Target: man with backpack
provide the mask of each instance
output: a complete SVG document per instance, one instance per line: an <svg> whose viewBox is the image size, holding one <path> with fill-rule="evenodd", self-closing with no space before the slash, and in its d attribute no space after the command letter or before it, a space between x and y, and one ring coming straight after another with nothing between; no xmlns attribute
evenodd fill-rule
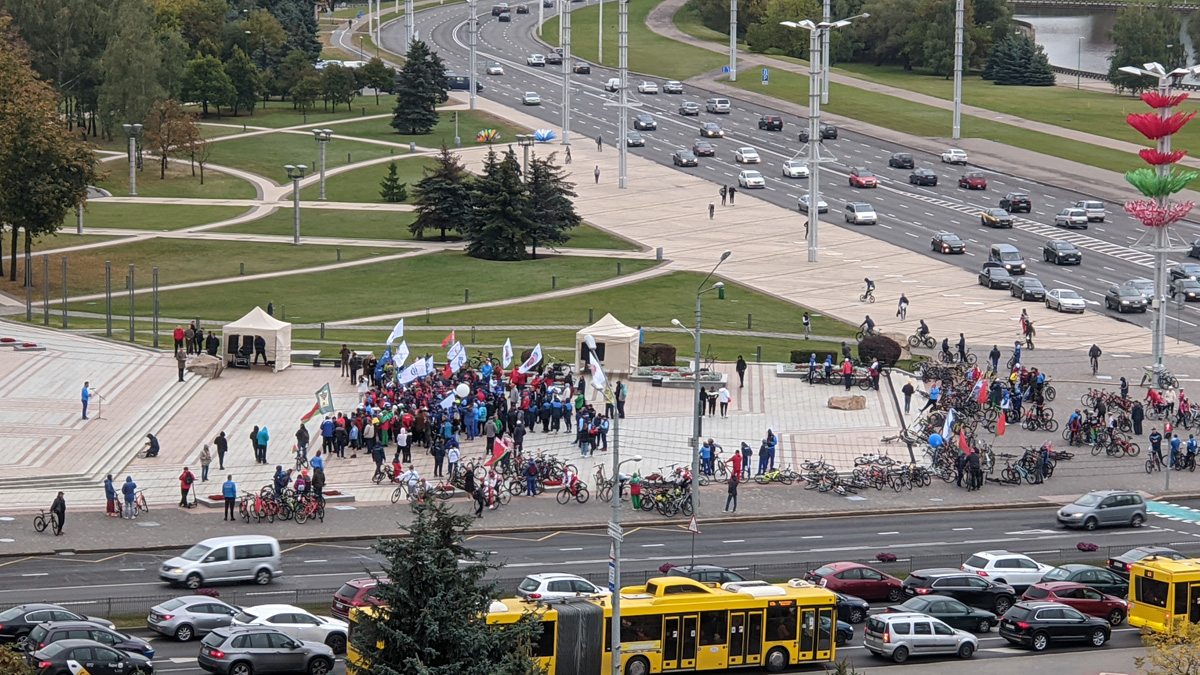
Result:
<svg viewBox="0 0 1200 675"><path fill-rule="evenodd" d="M181 501L179 506L190 509L191 505L188 501L189 492L196 479L188 467L184 467L183 471L180 477L181 485Z"/></svg>

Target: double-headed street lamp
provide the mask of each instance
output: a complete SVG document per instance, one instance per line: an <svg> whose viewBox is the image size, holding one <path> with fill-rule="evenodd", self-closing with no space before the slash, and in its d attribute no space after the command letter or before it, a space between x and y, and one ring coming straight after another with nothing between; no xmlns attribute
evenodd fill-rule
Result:
<svg viewBox="0 0 1200 675"><path fill-rule="evenodd" d="M136 187L136 151L137 139L142 135L143 129L143 125L139 123L137 124L123 124L122 126L129 140L129 175L130 189L129 196L137 196Z"/></svg>
<svg viewBox="0 0 1200 675"><path fill-rule="evenodd" d="M293 186L294 230L294 245L300 245L300 182L305 175L308 167L302 164L300 165L285 165L288 177L292 180Z"/></svg>
<svg viewBox="0 0 1200 675"><path fill-rule="evenodd" d="M325 129L313 129L314 138L319 143L320 149L320 161L319 170L320 174L319 185L319 201L326 201L326 145L332 139L333 129Z"/></svg>
<svg viewBox="0 0 1200 675"><path fill-rule="evenodd" d="M524 182L528 182L528 173L530 149L534 144L536 140L535 136L531 134L516 134L516 139L518 144L523 150L522 179Z"/></svg>

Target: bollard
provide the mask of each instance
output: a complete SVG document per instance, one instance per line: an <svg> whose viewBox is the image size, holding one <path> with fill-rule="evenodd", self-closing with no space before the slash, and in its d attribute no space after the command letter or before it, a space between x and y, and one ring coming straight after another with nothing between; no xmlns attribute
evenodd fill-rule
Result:
<svg viewBox="0 0 1200 675"><path fill-rule="evenodd" d="M656 247L656 262L663 262L663 247Z"/></svg>
<svg viewBox="0 0 1200 675"><path fill-rule="evenodd" d="M280 320L284 320L286 316L286 306L285 304L281 304L280 315L281 313Z"/></svg>
<svg viewBox="0 0 1200 675"><path fill-rule="evenodd" d="M762 361L762 348L760 344L756 349L756 362L761 363Z"/></svg>
<svg viewBox="0 0 1200 675"><path fill-rule="evenodd" d="M159 348L159 323L160 309L158 293L159 291L158 268L152 268L152 320L153 348Z"/></svg>
<svg viewBox="0 0 1200 675"><path fill-rule="evenodd" d="M129 323L129 342L135 342L135 265L129 265L128 284L128 293L129 315L128 319Z"/></svg>
<svg viewBox="0 0 1200 675"><path fill-rule="evenodd" d="M718 299L721 300L725 299L725 287L723 286L718 289Z"/></svg>
<svg viewBox="0 0 1200 675"><path fill-rule="evenodd" d="M469 289L464 289L464 304L469 304Z"/></svg>
<svg viewBox="0 0 1200 675"><path fill-rule="evenodd" d="M25 265L23 278L26 291L26 322L32 323L32 296L33 292L32 287L33 281L31 252L27 251L24 259Z"/></svg>
<svg viewBox="0 0 1200 675"><path fill-rule="evenodd" d="M747 330L752 330L752 314L748 313L747 316Z"/></svg>
<svg viewBox="0 0 1200 675"><path fill-rule="evenodd" d="M594 323L594 310L593 308L589 308L589 324Z"/></svg>
<svg viewBox="0 0 1200 675"><path fill-rule="evenodd" d="M557 288L556 287L556 279L557 279L556 275L552 275L552 290Z"/></svg>
<svg viewBox="0 0 1200 675"><path fill-rule="evenodd" d="M325 338L325 329L326 327L325 322L321 322L320 325L320 339L324 340Z"/></svg>
<svg viewBox="0 0 1200 675"><path fill-rule="evenodd" d="M427 308L426 313L426 324L430 324L430 310L431 309Z"/></svg>
<svg viewBox="0 0 1200 675"><path fill-rule="evenodd" d="M475 326L471 326L471 344L475 344L476 340L476 330Z"/></svg>
<svg viewBox="0 0 1200 675"><path fill-rule="evenodd" d="M68 297L68 286L67 277L68 271L67 256L62 256L62 281L61 285L62 299L62 329L68 328L68 311L67 307Z"/></svg>
<svg viewBox="0 0 1200 675"><path fill-rule="evenodd" d="M617 276L621 276L621 263L619 260L617 263Z"/></svg>
<svg viewBox="0 0 1200 675"><path fill-rule="evenodd" d="M340 262L341 260L341 250L339 246L336 250L337 256L337 261Z"/></svg>
<svg viewBox="0 0 1200 675"><path fill-rule="evenodd" d="M348 152L347 155L347 164L353 163L352 162L352 158L351 160L352 154Z"/></svg>
<svg viewBox="0 0 1200 675"><path fill-rule="evenodd" d="M362 106L361 111L362 109L361 116L365 116L365 107L363 107Z"/></svg>
<svg viewBox="0 0 1200 675"><path fill-rule="evenodd" d="M111 261L106 261L105 266L105 284L106 306L106 337L112 338L112 284L111 280L112 276Z"/></svg>
<svg viewBox="0 0 1200 675"><path fill-rule="evenodd" d="M243 275L244 277L244 268L245 266L243 261L241 264L240 262L240 270L239 275Z"/></svg>
<svg viewBox="0 0 1200 675"><path fill-rule="evenodd" d="M409 149L410 153L415 153L416 151L416 146L415 142L410 142Z"/></svg>
<svg viewBox="0 0 1200 675"><path fill-rule="evenodd" d="M245 122L243 124L243 132L246 132L247 130L247 126Z"/></svg>

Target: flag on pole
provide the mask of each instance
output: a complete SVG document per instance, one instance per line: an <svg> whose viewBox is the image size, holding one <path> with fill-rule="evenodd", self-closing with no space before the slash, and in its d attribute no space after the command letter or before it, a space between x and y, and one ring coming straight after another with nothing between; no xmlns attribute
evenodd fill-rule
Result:
<svg viewBox="0 0 1200 675"><path fill-rule="evenodd" d="M465 350L461 343L456 341L447 352L448 367L451 373L455 373L467 363L467 358Z"/></svg>
<svg viewBox="0 0 1200 675"><path fill-rule="evenodd" d="M406 361L407 361L410 351L406 343L406 340L402 340L400 344L397 347L393 355L393 362L397 369L403 368Z"/></svg>
<svg viewBox="0 0 1200 675"><path fill-rule="evenodd" d="M407 384L414 381L425 374L425 369L426 361L423 359L417 359L400 373L398 380L401 385Z"/></svg>
<svg viewBox="0 0 1200 675"><path fill-rule="evenodd" d="M592 386L599 389L604 389L606 382L606 376L594 352L589 352L589 367L591 374L591 378Z"/></svg>
<svg viewBox="0 0 1200 675"><path fill-rule="evenodd" d="M444 350L448 345L452 344L455 340L455 333L453 329L448 336L442 341L441 345Z"/></svg>
<svg viewBox="0 0 1200 675"><path fill-rule="evenodd" d="M985 382L983 378L979 378L975 383L973 388L972 395L978 401L980 393L984 388Z"/></svg>
<svg viewBox="0 0 1200 675"><path fill-rule="evenodd" d="M440 407L445 410L450 410L453 405L455 397L455 393L451 392L444 398L438 403Z"/></svg>
<svg viewBox="0 0 1200 675"><path fill-rule="evenodd" d="M493 447L492 456L483 464L486 466L490 466L497 461L501 459L508 454L511 448L511 442L508 438L500 439L498 438L495 442Z"/></svg>
<svg viewBox="0 0 1200 675"><path fill-rule="evenodd" d="M328 414L334 412L335 408L332 399L332 394L330 386L327 382L321 389L316 392L318 411L321 413Z"/></svg>
<svg viewBox="0 0 1200 675"><path fill-rule="evenodd" d="M513 350L511 344L511 339L506 339L502 353L503 359L502 364L502 368L507 369L510 365L513 359Z"/></svg>
<svg viewBox="0 0 1200 675"><path fill-rule="evenodd" d="M397 338L403 338L404 334L404 320L400 319L392 330L384 344L391 345Z"/></svg>
<svg viewBox="0 0 1200 675"><path fill-rule="evenodd" d="M391 361L391 351L390 347L386 347L374 370L374 378L377 380L381 379L383 375L384 369L387 363Z"/></svg>
<svg viewBox="0 0 1200 675"><path fill-rule="evenodd" d="M960 450L965 453L969 451L969 447L966 440L964 431L960 429L958 440Z"/></svg>
<svg viewBox="0 0 1200 675"><path fill-rule="evenodd" d="M1002 413L997 420L996 435L1000 436L1004 435L1006 426L1006 415L1002 410Z"/></svg>
<svg viewBox="0 0 1200 675"><path fill-rule="evenodd" d="M429 356L425 361L424 371L423 375L428 375L432 374L435 370L435 366L433 357Z"/></svg>
<svg viewBox="0 0 1200 675"><path fill-rule="evenodd" d="M947 412L941 435L943 439L949 439L954 420L955 420L955 412L953 408L950 408Z"/></svg>
<svg viewBox="0 0 1200 675"><path fill-rule="evenodd" d="M319 402L314 404L313 408L307 413L300 418L301 425L305 423L315 416L320 410L321 406Z"/></svg>
<svg viewBox="0 0 1200 675"><path fill-rule="evenodd" d="M981 405L985 404L987 402L989 394L988 395L989 386L984 383L984 386L980 387L976 394L978 403ZM980 382L984 382L982 378Z"/></svg>
<svg viewBox="0 0 1200 675"><path fill-rule="evenodd" d="M519 367L518 372L524 374L533 369L542 359L542 350L539 342L533 349L529 358Z"/></svg>

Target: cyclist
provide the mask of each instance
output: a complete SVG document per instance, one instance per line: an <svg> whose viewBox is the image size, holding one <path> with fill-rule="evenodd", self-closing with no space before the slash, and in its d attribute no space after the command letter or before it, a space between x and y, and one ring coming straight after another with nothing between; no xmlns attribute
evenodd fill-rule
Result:
<svg viewBox="0 0 1200 675"><path fill-rule="evenodd" d="M811 353L809 363L809 381L811 385L815 379L815 375L817 368L817 364L816 360L815 353Z"/></svg>
<svg viewBox="0 0 1200 675"><path fill-rule="evenodd" d="M941 345L941 350L943 361L948 363L953 362L953 356L949 345L948 338L943 338Z"/></svg>
<svg viewBox="0 0 1200 675"><path fill-rule="evenodd" d="M967 360L965 334L960 332L960 337L957 346L959 356L962 362L966 363Z"/></svg>
<svg viewBox="0 0 1200 675"><path fill-rule="evenodd" d="M1014 341L1014 349L1013 362L1015 366L1019 365L1021 361L1021 353L1022 347L1020 341Z"/></svg>
<svg viewBox="0 0 1200 675"><path fill-rule="evenodd" d="M1093 375L1096 375L1098 368L1098 360L1102 353L1101 349L1094 343L1089 350L1088 354Z"/></svg>
<svg viewBox="0 0 1200 675"><path fill-rule="evenodd" d="M1178 469L1179 467L1178 461L1179 457L1179 452L1181 444L1181 440L1179 436L1172 433L1170 443L1170 467L1173 469Z"/></svg>
<svg viewBox="0 0 1200 675"><path fill-rule="evenodd" d="M567 488L572 496L577 495L578 477L570 468L564 470L562 482L563 486Z"/></svg>
<svg viewBox="0 0 1200 675"><path fill-rule="evenodd" d="M870 336L874 334L875 324L868 314L867 316L866 314L864 322L859 326L866 332L866 336Z"/></svg>
<svg viewBox="0 0 1200 675"><path fill-rule="evenodd" d="M1163 464L1162 450L1161 446L1162 440L1162 436L1155 426L1148 438L1150 443L1152 459L1160 466Z"/></svg>
<svg viewBox="0 0 1200 675"><path fill-rule="evenodd" d="M864 278L866 289L864 293L864 299L872 297L875 289L875 285L873 281L868 278Z"/></svg>
<svg viewBox="0 0 1200 675"><path fill-rule="evenodd" d="M397 478L398 482L407 487L407 492L410 498L415 496L418 484L422 480L412 464L408 469Z"/></svg>
<svg viewBox="0 0 1200 675"><path fill-rule="evenodd" d="M831 354L827 354L826 359L824 365L824 373L827 382L831 377L833 367L832 356Z"/></svg>
<svg viewBox="0 0 1200 675"><path fill-rule="evenodd" d="M289 477L283 469L282 465L277 465L277 468L273 478L273 489L274 497L278 502L282 495L282 491L288 487L289 482Z"/></svg>
<svg viewBox="0 0 1200 675"><path fill-rule="evenodd" d="M303 470L300 476L297 477L294 484L294 490L299 498L303 498L307 496L309 484L309 478L307 470Z"/></svg>
<svg viewBox="0 0 1200 675"><path fill-rule="evenodd" d="M919 319L919 326L916 332L918 336L922 339L926 337L930 334L930 330L923 319Z"/></svg>

